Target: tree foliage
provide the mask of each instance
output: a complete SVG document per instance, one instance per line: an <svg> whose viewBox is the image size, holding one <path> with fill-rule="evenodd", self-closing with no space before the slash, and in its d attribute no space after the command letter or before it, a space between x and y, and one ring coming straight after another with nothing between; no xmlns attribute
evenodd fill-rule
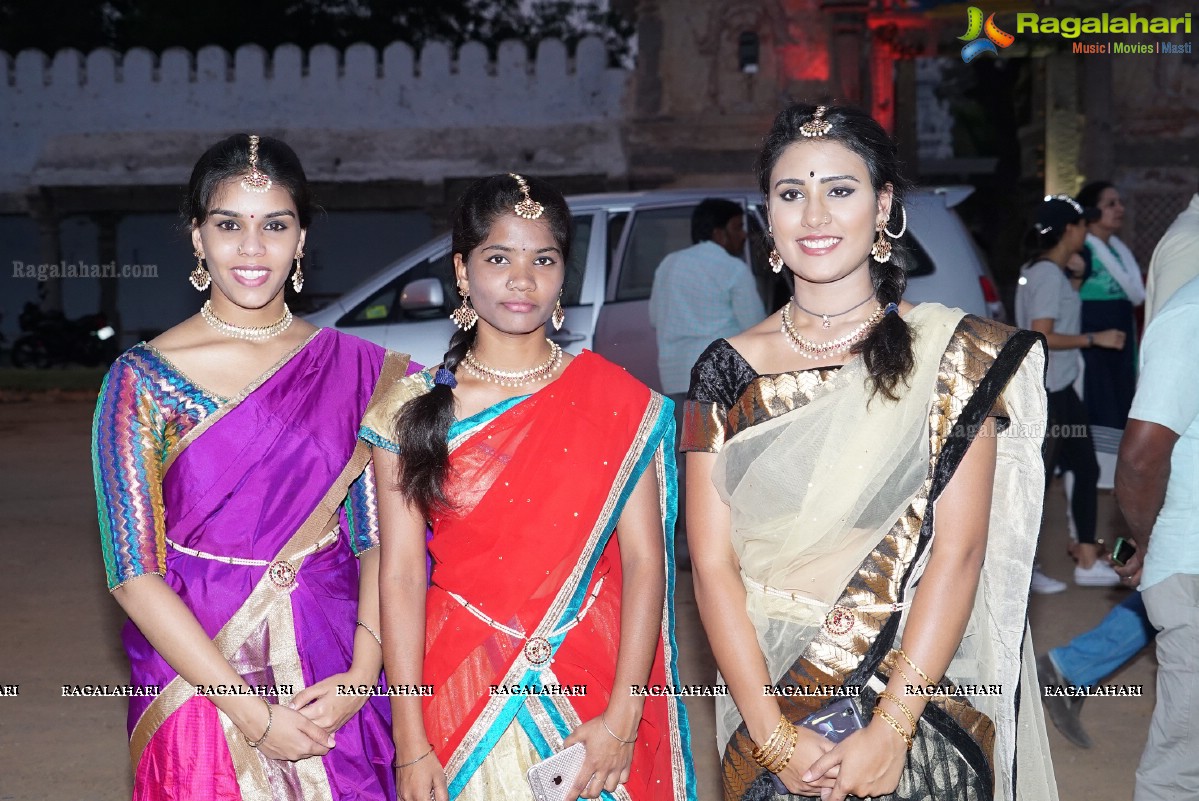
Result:
<svg viewBox="0 0 1199 801"><path fill-rule="evenodd" d="M122 50L137 46L159 52L173 46L193 50L212 44L231 50L251 42L269 49L287 42L307 48L322 42L342 48L359 41L381 47L396 40L408 42L418 48L430 41L441 40L456 46L473 39L487 44L493 51L503 39L518 39L530 44L547 36L563 39L571 50L584 36L601 36L613 63L631 66L634 24L630 16L610 9L606 0L317 0L208 0L204 2L168 3L157 0L109 0L100 3L83 0L0 0L0 48L11 53L30 47L50 52L69 47L85 51L104 46Z"/></svg>

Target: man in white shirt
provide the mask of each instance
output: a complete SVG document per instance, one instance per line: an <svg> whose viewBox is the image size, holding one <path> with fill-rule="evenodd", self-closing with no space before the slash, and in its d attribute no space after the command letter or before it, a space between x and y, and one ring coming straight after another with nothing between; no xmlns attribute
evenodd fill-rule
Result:
<svg viewBox="0 0 1199 801"><path fill-rule="evenodd" d="M1146 288L1146 300L1144 308L1144 322L1146 327L1163 304L1182 286L1192 279L1199 276L1199 191L1192 198L1188 206L1174 221L1155 247L1149 266Z"/></svg>
<svg viewBox="0 0 1199 801"><path fill-rule="evenodd" d="M1120 571L1129 583L1139 582L1148 618L1158 631L1156 643L1158 661L1157 696L1146 745L1136 775L1135 801L1199 798L1199 728L1199 666L1194 658L1199 651L1199 394L1195 390L1195 377L1199 372L1199 278L1195 278L1172 295L1147 327L1141 351L1141 375L1118 457L1115 485L1116 497L1140 551Z"/></svg>
<svg viewBox="0 0 1199 801"><path fill-rule="evenodd" d="M659 370L663 391L680 403L689 386L691 368L712 340L734 335L761 321L766 313L751 271L741 257L746 239L743 208L732 201L708 198L698 204L692 215L691 232L694 245L667 255L656 270L649 305L650 320L656 331Z"/></svg>

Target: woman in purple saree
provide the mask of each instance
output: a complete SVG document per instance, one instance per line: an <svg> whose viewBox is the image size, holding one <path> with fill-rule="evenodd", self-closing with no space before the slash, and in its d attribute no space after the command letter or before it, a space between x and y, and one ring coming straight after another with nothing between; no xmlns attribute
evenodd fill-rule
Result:
<svg viewBox="0 0 1199 801"><path fill-rule="evenodd" d="M197 164L188 196L198 263L192 285L214 289L202 312L149 343L140 343L117 359L101 390L94 423L93 460L108 586L131 618L122 636L131 663L131 683L145 693L131 698L128 721L136 800L395 799L388 702L369 693L380 681L377 526L371 444L378 436L371 426L372 400L409 371L408 359L361 340L292 320L283 301L283 284L302 251L310 208L302 170L294 154L282 142L237 134L213 147Z"/></svg>

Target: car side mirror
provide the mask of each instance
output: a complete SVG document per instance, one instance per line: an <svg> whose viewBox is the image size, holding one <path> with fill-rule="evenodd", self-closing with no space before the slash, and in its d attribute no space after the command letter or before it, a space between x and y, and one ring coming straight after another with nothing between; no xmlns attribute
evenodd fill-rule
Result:
<svg viewBox="0 0 1199 801"><path fill-rule="evenodd" d="M445 295L441 280L435 277L426 277L411 282L403 288L400 298L400 308L405 312L412 313L440 311L445 303Z"/></svg>

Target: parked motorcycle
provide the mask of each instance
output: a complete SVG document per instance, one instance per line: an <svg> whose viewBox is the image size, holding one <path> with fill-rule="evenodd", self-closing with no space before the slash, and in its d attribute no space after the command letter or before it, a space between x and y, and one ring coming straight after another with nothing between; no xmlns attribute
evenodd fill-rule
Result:
<svg viewBox="0 0 1199 801"><path fill-rule="evenodd" d="M61 312L45 312L33 302L26 302L19 317L19 325L24 334L13 342L11 357L13 366L19 368L46 368L61 364L75 363L90 367L108 364L118 356L116 333L103 314L86 315L74 320L67 319Z"/></svg>

